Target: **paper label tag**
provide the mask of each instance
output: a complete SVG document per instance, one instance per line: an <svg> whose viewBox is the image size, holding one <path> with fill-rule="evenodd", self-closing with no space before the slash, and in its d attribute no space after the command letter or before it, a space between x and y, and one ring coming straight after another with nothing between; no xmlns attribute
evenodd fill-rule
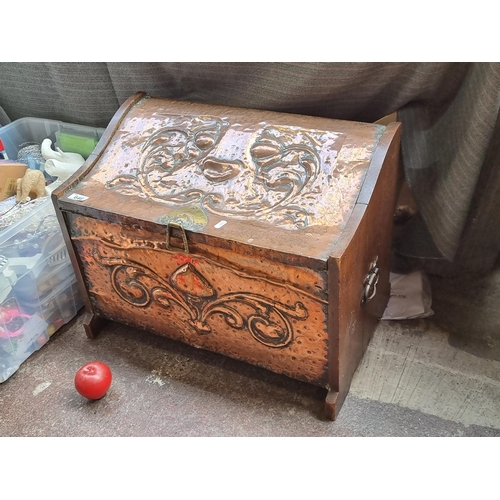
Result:
<svg viewBox="0 0 500 500"><path fill-rule="evenodd" d="M5 184L6 188L5 197L7 198L17 194L17 178L8 178Z"/></svg>
<svg viewBox="0 0 500 500"><path fill-rule="evenodd" d="M90 197L74 193L67 197L69 199L77 201L84 201L88 199Z"/></svg>

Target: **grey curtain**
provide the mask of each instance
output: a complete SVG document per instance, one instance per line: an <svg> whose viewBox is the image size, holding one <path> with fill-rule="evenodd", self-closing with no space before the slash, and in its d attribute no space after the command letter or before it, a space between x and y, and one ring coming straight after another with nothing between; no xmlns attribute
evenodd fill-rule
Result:
<svg viewBox="0 0 500 500"><path fill-rule="evenodd" d="M432 274L453 275L462 272L486 273L494 266L500 249L500 63L171 63L24 63L0 63L0 104L12 120L26 116L47 118L93 126L105 127L119 106L134 92L141 90L153 96L296 113L350 120L374 121L397 110L402 125L402 153L405 175L418 204L419 215L410 221L396 251L397 261L401 267L422 269Z"/></svg>

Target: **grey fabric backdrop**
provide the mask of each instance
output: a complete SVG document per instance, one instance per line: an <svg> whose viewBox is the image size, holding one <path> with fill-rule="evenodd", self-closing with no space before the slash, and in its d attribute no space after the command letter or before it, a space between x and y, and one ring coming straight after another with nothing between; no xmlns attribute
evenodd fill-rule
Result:
<svg viewBox="0 0 500 500"><path fill-rule="evenodd" d="M494 265L500 249L500 63L160 63L24 63L0 63L0 104L12 120L26 116L47 118L93 126L105 127L120 105L132 94L140 90L156 97L166 97L351 120L374 121L395 111L403 125L402 151L405 174L417 201L420 215L409 223L397 253L401 265L443 275L451 275L461 272L487 273Z"/></svg>

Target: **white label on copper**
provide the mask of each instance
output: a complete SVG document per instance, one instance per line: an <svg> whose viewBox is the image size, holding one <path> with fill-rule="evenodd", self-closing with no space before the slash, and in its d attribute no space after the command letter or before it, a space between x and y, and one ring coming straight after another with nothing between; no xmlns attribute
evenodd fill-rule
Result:
<svg viewBox="0 0 500 500"><path fill-rule="evenodd" d="M88 199L90 197L74 193L67 197L69 199L77 201L84 201Z"/></svg>

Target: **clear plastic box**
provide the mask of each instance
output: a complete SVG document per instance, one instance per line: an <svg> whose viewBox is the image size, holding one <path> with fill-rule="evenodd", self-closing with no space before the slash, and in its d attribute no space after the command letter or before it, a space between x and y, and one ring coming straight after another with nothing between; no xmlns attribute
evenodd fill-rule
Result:
<svg viewBox="0 0 500 500"><path fill-rule="evenodd" d="M13 297L2 303L0 307L0 382L3 382L16 372L21 364L34 352L44 345L49 339L46 321L38 314L28 315L23 312Z"/></svg>
<svg viewBox="0 0 500 500"><path fill-rule="evenodd" d="M3 142L10 160L16 160L19 151L25 144L32 143L41 144L44 139L50 138L54 146L59 147L66 152L75 152L81 154L85 159L89 156L93 149L92 144L95 146L104 133L105 128L96 128L54 120L39 118L24 117L14 121L0 128L0 138Z"/></svg>
<svg viewBox="0 0 500 500"><path fill-rule="evenodd" d="M0 232L0 383L8 379L31 354L47 342L52 334L74 317L83 304L76 282L76 277L67 250L51 199L45 201L23 218Z"/></svg>
<svg viewBox="0 0 500 500"><path fill-rule="evenodd" d="M8 379L31 354L47 342L52 334L74 317L83 304L77 285L74 272L51 199L47 200L15 223L0 231L0 383ZM40 118L25 117L0 127L0 136L10 160L17 160L20 149L33 144L40 146L44 139L49 138L54 147L60 147L62 151L80 153L86 160L106 129ZM33 153L26 162L30 168L44 170L43 158Z"/></svg>

